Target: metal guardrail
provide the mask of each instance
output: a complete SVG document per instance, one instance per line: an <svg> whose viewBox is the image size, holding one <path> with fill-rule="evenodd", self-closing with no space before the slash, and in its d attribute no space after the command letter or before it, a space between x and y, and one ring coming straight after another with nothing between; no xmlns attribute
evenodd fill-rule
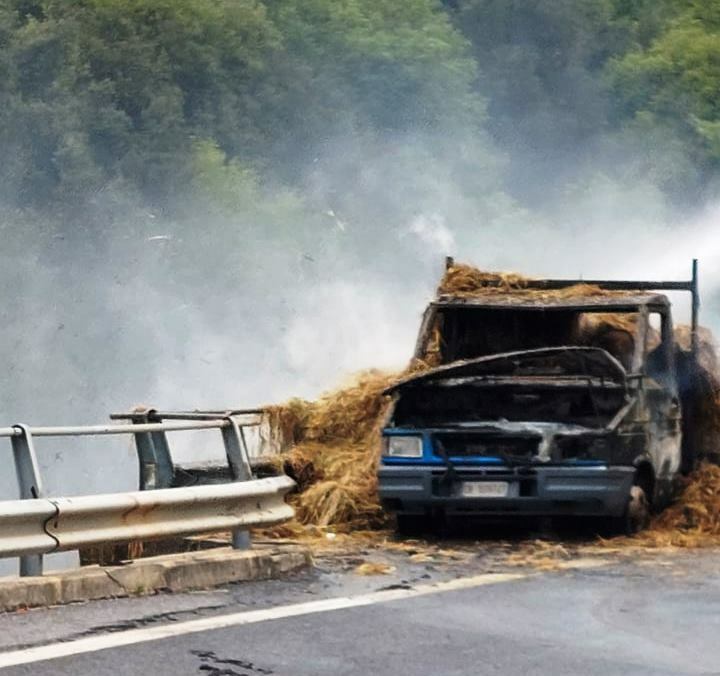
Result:
<svg viewBox="0 0 720 676"><path fill-rule="evenodd" d="M224 484L69 498L49 498L0 502L0 557L38 555L77 549L83 546L119 541L176 536L275 524L293 516L293 509L283 501L284 496L295 484L288 476L270 478Z"/></svg>
<svg viewBox="0 0 720 676"><path fill-rule="evenodd" d="M244 427L258 425L257 421L247 417L262 411L157 412L153 409L143 409L124 414L113 414L110 419L127 420L131 423L88 426L34 427L20 424L0 429L0 437L11 439L20 500L0 502L0 557L20 555L20 576L41 575L43 568L42 554L76 548L82 545L232 529L234 548L247 548L250 544L248 526L279 522L292 516L292 509L283 503L283 496L294 484L288 477L253 480ZM33 439L43 437L92 436L133 434L139 463L139 492L65 498L47 498L44 493ZM166 432L208 430L220 430L227 460L227 484L178 486L178 474L188 475L175 465L171 455Z"/></svg>

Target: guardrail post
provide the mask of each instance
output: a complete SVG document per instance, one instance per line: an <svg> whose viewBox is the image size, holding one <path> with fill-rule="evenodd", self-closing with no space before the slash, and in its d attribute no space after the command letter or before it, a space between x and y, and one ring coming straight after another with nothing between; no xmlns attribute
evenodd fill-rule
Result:
<svg viewBox="0 0 720 676"><path fill-rule="evenodd" d="M33 440L28 426L21 424L12 426L17 432L11 439L15 467L21 500L41 498L44 494ZM39 576L43 574L43 555L26 555L20 557L20 576Z"/></svg>
<svg viewBox="0 0 720 676"><path fill-rule="evenodd" d="M229 424L221 429L227 459L234 481L246 481L252 479L252 471L249 460L247 446L242 427L232 415L226 418ZM236 549L249 549L251 545L249 530L237 529L232 532L232 546Z"/></svg>
<svg viewBox="0 0 720 676"><path fill-rule="evenodd" d="M139 490L151 490L172 487L174 475L174 468L165 432L139 432L134 434L136 448L139 464ZM153 410L134 413L132 419L133 424L141 424L151 422L160 422L156 419L151 421Z"/></svg>
<svg viewBox="0 0 720 676"><path fill-rule="evenodd" d="M159 488L168 488L172 486L175 472L173 463L166 434L163 430L150 433L155 452L155 456L158 469L157 475ZM162 422L162 419L155 415L155 410L148 412L148 420L151 422Z"/></svg>

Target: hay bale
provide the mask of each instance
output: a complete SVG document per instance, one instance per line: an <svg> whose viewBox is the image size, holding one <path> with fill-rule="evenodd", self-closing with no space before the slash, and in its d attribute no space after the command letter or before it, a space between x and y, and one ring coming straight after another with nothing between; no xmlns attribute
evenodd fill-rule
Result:
<svg viewBox="0 0 720 676"><path fill-rule="evenodd" d="M598 296L626 296L635 293L619 290L607 290L595 285L580 283L560 289L536 289L528 286L532 279L515 273L505 272L486 272L467 265L453 263L445 272L437 288L437 295L459 298L475 298L502 293L512 293L514 297L533 300L575 298Z"/></svg>
<svg viewBox="0 0 720 676"><path fill-rule="evenodd" d="M720 545L720 466L704 462L685 479L678 499L669 507L653 519L649 528L631 539L623 538L609 542L615 545L619 542L650 547L672 546L690 548Z"/></svg>
<svg viewBox="0 0 720 676"><path fill-rule="evenodd" d="M632 359L635 351L637 336L638 318L635 314L599 313L588 313L581 316L576 337L578 344L600 348L605 350L619 361L628 371L632 365Z"/></svg>
<svg viewBox="0 0 720 676"><path fill-rule="evenodd" d="M300 523L348 529L379 527L386 522L378 501L376 471L379 458L380 429L390 400L381 393L406 373L390 373L373 370L361 373L343 387L299 408L295 402L295 411L276 411L275 419L291 427L295 442L293 448L281 457L284 469L298 484L298 491L291 499Z"/></svg>
<svg viewBox="0 0 720 676"><path fill-rule="evenodd" d="M675 354L680 397L683 410L684 455L688 460L685 468L688 472L696 462L708 461L716 463L720 462L720 370L718 366L717 349L713 334L707 329L700 327L698 338L698 359L695 365L691 352L691 331L689 326L680 325L675 328Z"/></svg>
<svg viewBox="0 0 720 676"><path fill-rule="evenodd" d="M315 458L320 450L311 445L301 445L293 447L291 451L281 456L282 465L282 469L284 473L295 481L297 485L296 490L302 493L314 484L320 481L324 478L324 473L315 466Z"/></svg>
<svg viewBox="0 0 720 676"><path fill-rule="evenodd" d="M442 355L442 345L443 341L441 328L437 317L431 326L422 351L422 356L411 363L410 368L414 370L432 368L442 365L443 360Z"/></svg>
<svg viewBox="0 0 720 676"><path fill-rule="evenodd" d="M497 293L499 287L501 291L517 291L525 289L529 279L516 273L486 272L465 264L453 264L446 270L437 290L437 296L473 297L485 293L490 289Z"/></svg>
<svg viewBox="0 0 720 676"><path fill-rule="evenodd" d="M261 434L268 435L267 439L263 438L262 441L267 447L274 446L283 450L295 444L296 440L303 436L303 431L306 426L314 403L295 398L282 405L268 406L264 407L264 421L267 425L261 428Z"/></svg>

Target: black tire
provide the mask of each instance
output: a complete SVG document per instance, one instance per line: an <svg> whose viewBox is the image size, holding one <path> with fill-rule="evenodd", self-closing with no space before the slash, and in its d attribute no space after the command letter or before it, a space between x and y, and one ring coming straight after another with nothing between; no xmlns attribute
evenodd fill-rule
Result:
<svg viewBox="0 0 720 676"><path fill-rule="evenodd" d="M397 532L403 535L411 536L412 535L421 535L428 527L428 517L423 515L398 513L396 516Z"/></svg>
<svg viewBox="0 0 720 676"><path fill-rule="evenodd" d="M628 498L626 509L622 516L613 519L611 527L613 535L634 535L645 529L649 525L651 511L650 504L644 489L640 486L634 485L631 489Z"/></svg>

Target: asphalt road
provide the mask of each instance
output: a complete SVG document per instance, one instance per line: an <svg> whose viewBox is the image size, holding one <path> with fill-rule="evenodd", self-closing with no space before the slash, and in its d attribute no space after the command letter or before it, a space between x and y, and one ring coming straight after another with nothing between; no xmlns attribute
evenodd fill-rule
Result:
<svg viewBox="0 0 720 676"><path fill-rule="evenodd" d="M706 551L697 553L666 554L612 561L581 561L576 568L544 572L529 568L508 568L478 556L448 563L414 561L400 553L381 555L384 561L396 567L392 574L363 577L353 572L357 559L321 559L318 569L283 580L242 584L203 593L167 595L93 603L0 616L0 664L31 658L38 660L0 669L0 675L85 675L124 674L234 676L267 674L301 676L340 675L519 674L590 675L601 674L720 674L720 552Z"/></svg>

